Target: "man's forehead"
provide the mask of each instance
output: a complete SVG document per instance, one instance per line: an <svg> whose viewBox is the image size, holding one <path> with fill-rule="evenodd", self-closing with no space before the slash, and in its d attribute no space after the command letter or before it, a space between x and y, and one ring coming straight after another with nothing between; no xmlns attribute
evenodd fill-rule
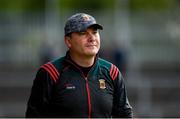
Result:
<svg viewBox="0 0 180 119"><path fill-rule="evenodd" d="M88 30L77 32L72 32L71 35L79 35L79 34L87 32L87 33L90 32L98 31L98 29L90 28L86 29Z"/></svg>

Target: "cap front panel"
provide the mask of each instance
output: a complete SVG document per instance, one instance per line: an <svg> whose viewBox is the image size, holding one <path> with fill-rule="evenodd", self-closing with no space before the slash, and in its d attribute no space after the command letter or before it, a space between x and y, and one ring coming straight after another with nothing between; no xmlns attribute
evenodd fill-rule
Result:
<svg viewBox="0 0 180 119"><path fill-rule="evenodd" d="M66 35L73 32L77 32L84 31L90 26L94 24L96 24L96 20L91 16L87 14L81 13L77 13L79 14L76 14L70 17L67 21L65 27L65 35Z"/></svg>

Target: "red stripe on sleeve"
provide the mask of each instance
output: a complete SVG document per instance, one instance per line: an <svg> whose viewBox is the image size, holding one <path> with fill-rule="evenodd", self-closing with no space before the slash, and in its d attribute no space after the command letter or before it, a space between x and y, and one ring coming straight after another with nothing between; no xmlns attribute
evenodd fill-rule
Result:
<svg viewBox="0 0 180 119"><path fill-rule="evenodd" d="M57 80L58 78L58 76L55 72L51 67L49 64L45 64L45 65L52 73Z"/></svg>
<svg viewBox="0 0 180 119"><path fill-rule="evenodd" d="M112 75L111 75L114 80L114 76L116 72L116 68L113 64L113 71Z"/></svg>
<svg viewBox="0 0 180 119"><path fill-rule="evenodd" d="M48 64L53 68L57 75L58 77L60 75L58 71L53 64L49 62Z"/></svg>
<svg viewBox="0 0 180 119"><path fill-rule="evenodd" d="M116 66L115 72L113 76L113 80L115 80L117 76L119 71L117 67Z"/></svg>
<svg viewBox="0 0 180 119"><path fill-rule="evenodd" d="M56 79L52 73L47 67L43 66L40 67L44 69L50 74L50 75L53 79L56 83Z"/></svg>
<svg viewBox="0 0 180 119"><path fill-rule="evenodd" d="M115 80L117 76L119 71L117 67L116 66L112 64L111 67L110 71L110 75L113 81L114 80Z"/></svg>
<svg viewBox="0 0 180 119"><path fill-rule="evenodd" d="M114 71L114 65L112 63L110 71L111 78Z"/></svg>

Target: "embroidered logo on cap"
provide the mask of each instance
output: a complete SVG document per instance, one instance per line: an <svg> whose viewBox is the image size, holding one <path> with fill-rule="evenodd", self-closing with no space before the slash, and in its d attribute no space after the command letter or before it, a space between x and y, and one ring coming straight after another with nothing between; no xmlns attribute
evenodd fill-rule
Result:
<svg viewBox="0 0 180 119"><path fill-rule="evenodd" d="M82 16L83 20L84 21L89 21L90 19L88 15L84 15Z"/></svg>

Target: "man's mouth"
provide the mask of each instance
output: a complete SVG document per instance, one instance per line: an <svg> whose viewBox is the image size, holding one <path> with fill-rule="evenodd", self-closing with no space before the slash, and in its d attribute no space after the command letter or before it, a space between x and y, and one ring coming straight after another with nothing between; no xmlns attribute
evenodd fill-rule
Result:
<svg viewBox="0 0 180 119"><path fill-rule="evenodd" d="M93 44L89 44L91 45L86 45L86 47L92 47L97 46Z"/></svg>

